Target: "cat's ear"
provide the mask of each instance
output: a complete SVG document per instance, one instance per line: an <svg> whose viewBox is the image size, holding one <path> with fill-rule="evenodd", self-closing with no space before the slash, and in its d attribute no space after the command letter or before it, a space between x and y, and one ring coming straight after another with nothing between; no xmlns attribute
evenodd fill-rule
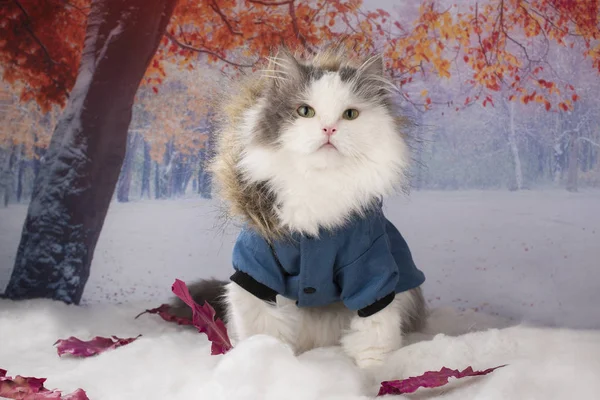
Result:
<svg viewBox="0 0 600 400"><path fill-rule="evenodd" d="M384 63L383 54L379 53L368 58L364 61L362 65L358 68L358 72L362 75L372 75L384 77Z"/></svg>
<svg viewBox="0 0 600 400"><path fill-rule="evenodd" d="M270 69L278 79L276 79L276 82L295 80L299 80L302 76L302 66L291 51L284 47L278 50L275 56L270 58Z"/></svg>

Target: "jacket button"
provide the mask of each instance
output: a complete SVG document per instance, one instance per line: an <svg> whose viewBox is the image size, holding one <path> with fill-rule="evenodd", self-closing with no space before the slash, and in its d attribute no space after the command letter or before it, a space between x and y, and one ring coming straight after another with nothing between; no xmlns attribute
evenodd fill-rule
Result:
<svg viewBox="0 0 600 400"><path fill-rule="evenodd" d="M307 287L303 289L303 292L306 294L312 294L316 292L316 289L312 287Z"/></svg>

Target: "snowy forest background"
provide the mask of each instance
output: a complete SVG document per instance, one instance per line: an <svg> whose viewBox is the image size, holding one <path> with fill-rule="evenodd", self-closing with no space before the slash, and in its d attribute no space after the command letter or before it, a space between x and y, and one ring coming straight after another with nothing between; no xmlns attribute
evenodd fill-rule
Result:
<svg viewBox="0 0 600 400"><path fill-rule="evenodd" d="M456 8L450 1L422 2L369 1L293 2L278 5L249 1L208 2L193 12L190 1L181 1L154 57L137 92L126 137L126 149L92 266L87 301L124 301L137 297L164 299L173 277L228 276L229 245L235 232L217 229L216 204L211 198L211 178L205 167L215 142L214 95L236 74L279 39L311 47L344 33L358 37L368 49L385 49L389 68L401 89L399 100L416 125L410 132L414 161L411 178L412 198L397 198L388 206L424 268L434 288L427 293L430 303L490 309L518 319L525 316L548 323L593 326L581 315L588 310L590 295L598 301L600 209L600 80L598 73L598 5L590 0L574 1L560 9L555 1L532 1L533 11L555 10L559 18L551 19L546 13L520 26L516 16L501 46L496 41L497 9L518 10L520 0L463 2ZM0 293L10 281L26 213L51 142L67 103L52 91L39 98L45 84L26 74L20 75L16 65L27 65L4 41L0 47L4 80L0 86L0 197ZM30 17L15 43L26 40L33 49L56 26L39 29L30 21L44 12L57 13L58 2L47 0L48 7L33 11L33 2L13 1L20 6L1 15L9 21ZM462 13L472 13L483 26L479 37L457 38L460 27L450 26L444 15L459 21ZM84 24L91 2L82 0L59 10ZM241 45L231 37L246 35L245 28L265 37L263 45ZM44 262L78 272L79 264L64 254L50 262L43 254ZM244 7L253 7L253 17L274 24L270 27L245 26ZM557 279L578 295L557 295ZM501 273L475 278L473 270L502 269ZM484 52L466 52L465 41L476 49L484 36ZM64 35L82 43L82 30ZM542 311L523 311L547 300ZM90 259L88 242L79 253ZM530 27L543 21L550 18L550 25ZM437 22L431 20L430 8L436 10ZM86 209L84 201L69 206ZM41 45L51 55L54 47ZM47 77L57 72L48 66ZM533 247L541 255L532 259ZM64 56L62 62L78 63ZM446 256L458 252L457 260ZM105 102L112 101L109 89ZM439 42L448 44L440 51ZM420 43L425 50L414 50Z"/></svg>

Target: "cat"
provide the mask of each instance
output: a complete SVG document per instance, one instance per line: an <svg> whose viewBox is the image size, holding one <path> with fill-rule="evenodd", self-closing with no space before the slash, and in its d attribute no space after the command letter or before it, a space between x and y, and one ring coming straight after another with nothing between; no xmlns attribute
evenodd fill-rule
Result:
<svg viewBox="0 0 600 400"><path fill-rule="evenodd" d="M406 183L409 154L403 131L405 121L392 100L393 85L385 76L382 56L377 55L363 59L349 56L343 47L334 46L310 55L296 55L284 48L278 51L265 69L240 81L220 107L223 112L217 147L211 166L218 195L226 205L228 215L242 220L244 226L233 249L234 272L230 282L205 280L189 285L196 302L210 302L224 321L234 342L259 334L271 335L289 344L298 354L316 347L340 345L359 367L379 366L389 354L402 346L403 333L420 329L426 319L426 308L421 289L425 276L414 264L406 242L382 212L382 199ZM189 316L188 308L178 301L173 312Z"/></svg>

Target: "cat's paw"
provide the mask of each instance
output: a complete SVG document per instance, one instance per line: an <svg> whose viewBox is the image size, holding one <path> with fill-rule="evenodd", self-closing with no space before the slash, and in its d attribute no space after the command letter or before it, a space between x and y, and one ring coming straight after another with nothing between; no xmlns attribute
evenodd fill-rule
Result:
<svg viewBox="0 0 600 400"><path fill-rule="evenodd" d="M390 354L382 351L365 351L365 352L358 354L353 357L356 364L359 368L364 369L369 369L381 366Z"/></svg>
<svg viewBox="0 0 600 400"><path fill-rule="evenodd" d="M374 340L373 333L368 331L359 331L348 332L341 340L343 348L347 355L353 359L358 367L363 368L372 368L382 365L390 354L400 346L395 343L390 343L386 346L381 343Z"/></svg>
<svg viewBox="0 0 600 400"><path fill-rule="evenodd" d="M395 310L391 309L385 309L374 315L364 318L356 316L351 321L349 329L341 338L341 344L345 352L353 359L359 367L364 368L374 367L382 364L390 354L402 346L402 339L399 318L396 313L390 313Z"/></svg>

